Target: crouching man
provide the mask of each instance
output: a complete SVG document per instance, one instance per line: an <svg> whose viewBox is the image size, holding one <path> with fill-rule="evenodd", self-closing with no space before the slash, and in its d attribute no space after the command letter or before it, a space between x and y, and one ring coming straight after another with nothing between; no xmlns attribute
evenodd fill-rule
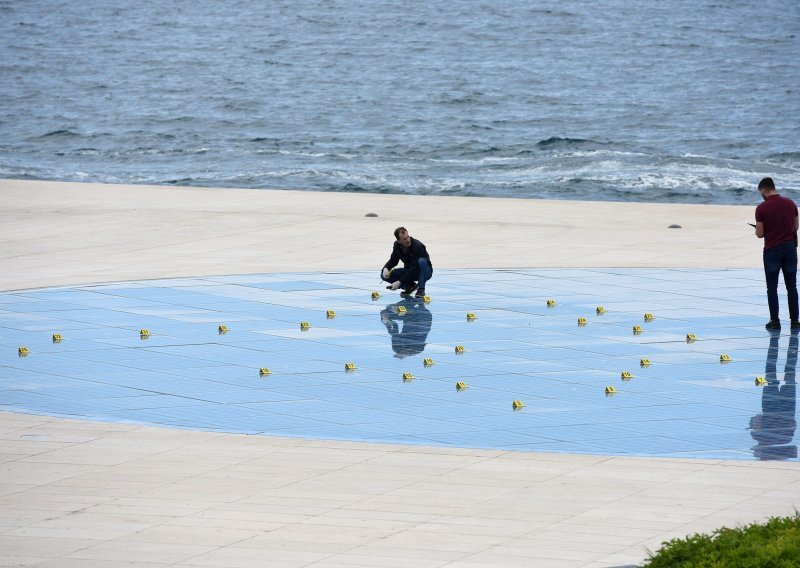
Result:
<svg viewBox="0 0 800 568"><path fill-rule="evenodd" d="M410 297L416 289L416 297L421 298L426 295L425 288L427 281L431 278L433 270L429 255L424 244L420 241L411 237L405 227L398 227L394 232L395 240L390 258L383 267L381 274L381 279L391 284L386 289L397 290L402 288L401 296ZM404 267L396 267L401 260Z"/></svg>

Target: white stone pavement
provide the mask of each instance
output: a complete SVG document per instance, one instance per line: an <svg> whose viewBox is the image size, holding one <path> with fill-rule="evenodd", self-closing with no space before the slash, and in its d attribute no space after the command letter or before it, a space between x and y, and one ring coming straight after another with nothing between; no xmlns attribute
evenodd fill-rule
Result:
<svg viewBox="0 0 800 568"><path fill-rule="evenodd" d="M609 567L638 564L665 539L791 514L800 506L800 463L638 458L436 448L233 435L92 422L4 412L0 413L0 566L82 567L226 567L274 566L327 568L360 566L469 568L502 566ZM1 260L0 291L163 277L276 272L377 269L385 260L395 226L403 224L425 242L440 268L637 267L758 268L761 244L752 236L750 207L640 204L101 185L0 180Z"/></svg>

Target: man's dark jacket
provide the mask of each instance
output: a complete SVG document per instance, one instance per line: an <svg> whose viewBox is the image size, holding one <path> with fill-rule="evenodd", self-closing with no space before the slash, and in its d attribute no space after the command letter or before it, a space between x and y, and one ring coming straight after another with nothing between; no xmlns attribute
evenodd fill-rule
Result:
<svg viewBox="0 0 800 568"><path fill-rule="evenodd" d="M431 274L434 270L428 253L424 244L420 241L412 237L410 246L407 248L403 247L399 242L395 241L391 255L384 267L390 270L394 268L401 261L407 270L400 282L405 286L410 282L418 280L419 270L418 259L422 258L426 258L431 268Z"/></svg>

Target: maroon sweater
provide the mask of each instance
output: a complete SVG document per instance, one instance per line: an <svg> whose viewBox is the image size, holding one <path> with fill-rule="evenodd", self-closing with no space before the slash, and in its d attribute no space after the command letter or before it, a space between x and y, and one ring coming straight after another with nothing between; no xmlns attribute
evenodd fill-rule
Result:
<svg viewBox="0 0 800 568"><path fill-rule="evenodd" d="M763 223L764 233L764 250L769 249L788 241L792 241L796 238L795 219L798 215L797 205L792 200L777 194L768 196L756 209L755 214L756 221Z"/></svg>

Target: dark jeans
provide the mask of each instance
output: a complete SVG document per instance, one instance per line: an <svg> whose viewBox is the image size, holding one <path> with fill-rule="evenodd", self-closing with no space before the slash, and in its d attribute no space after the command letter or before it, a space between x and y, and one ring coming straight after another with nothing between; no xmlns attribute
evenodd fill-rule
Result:
<svg viewBox="0 0 800 568"><path fill-rule="evenodd" d="M409 268L397 267L392 270L390 277L386 281L392 283L399 280L405 288L410 283L418 280L418 289L424 289L427 281L432 277L432 268L428 260L424 258L418 258L416 266L410 266ZM383 280L382 274L381 279Z"/></svg>
<svg viewBox="0 0 800 568"><path fill-rule="evenodd" d="M763 261L767 287L767 297L771 321L779 321L778 286L779 274L782 270L788 299L790 319L794 321L798 320L798 295L796 283L797 267L797 247L790 241L763 251Z"/></svg>

